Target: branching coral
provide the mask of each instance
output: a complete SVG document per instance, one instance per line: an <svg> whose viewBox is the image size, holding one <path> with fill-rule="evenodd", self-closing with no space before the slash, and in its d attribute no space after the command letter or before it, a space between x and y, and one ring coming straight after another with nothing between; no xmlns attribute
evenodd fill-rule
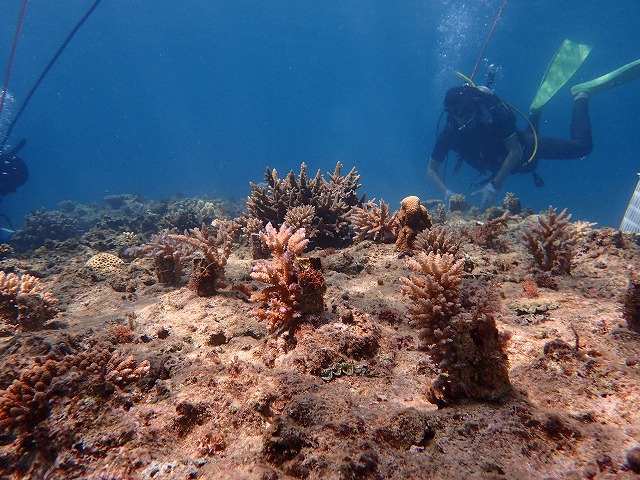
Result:
<svg viewBox="0 0 640 480"><path fill-rule="evenodd" d="M179 282L183 273L185 254L182 241L176 237L176 231L165 229L156 234L152 234L148 243L138 247L129 248L124 252L128 255L137 257L142 255L151 254L154 260L156 277L159 282L163 284L175 284Z"/></svg>
<svg viewBox="0 0 640 480"><path fill-rule="evenodd" d="M460 242L453 233L441 226L438 226L421 232L416 236L414 246L415 250L422 251L428 254L429 253L443 254L448 253L455 256L459 250Z"/></svg>
<svg viewBox="0 0 640 480"><path fill-rule="evenodd" d="M182 235L174 235L173 237L183 243L188 258L193 260L194 265L190 280L190 285L199 296L209 296L214 294L223 281L224 277L224 270L233 245L235 232L239 228L238 224L232 221L218 222L217 228L209 227L203 224L201 228L195 228L188 230Z"/></svg>
<svg viewBox="0 0 640 480"><path fill-rule="evenodd" d="M56 305L58 301L42 284L39 279L28 274L19 275L0 271L0 320L16 326L18 330L33 330L39 328L47 321L53 318L58 312Z"/></svg>
<svg viewBox="0 0 640 480"><path fill-rule="evenodd" d="M509 221L513 220L513 217L509 215L509 212L505 212L500 216L483 222L479 222L473 227L464 232L466 236L470 239L472 243L503 253L507 251L507 243L501 237L505 231Z"/></svg>
<svg viewBox="0 0 640 480"><path fill-rule="evenodd" d="M248 211L250 216L258 218L263 224L270 223L277 228L285 222L287 213L294 207L311 206L315 208L313 219L306 229L308 238L317 246L337 246L349 240L349 220L348 215L352 207L361 203L365 199L358 199L356 191L360 186L359 177L354 167L345 177L341 175L342 164L338 161L333 174L329 174L328 182L318 170L313 180L307 177L306 165L302 163L300 173L297 179L292 170L283 180L279 178L276 170L267 168L265 175L266 186L251 183L252 193L247 202Z"/></svg>
<svg viewBox="0 0 640 480"><path fill-rule="evenodd" d="M373 199L361 205L353 207L350 215L356 234L353 240L357 242L367 239L384 243L394 243L398 235L399 223L395 213L390 215L390 206L381 199L378 207Z"/></svg>
<svg viewBox="0 0 640 480"><path fill-rule="evenodd" d="M623 293L622 298L623 305L622 309L623 315L627 323L629 329L634 331L640 334L640 279L634 268L630 268L629 273L629 284L626 291Z"/></svg>
<svg viewBox="0 0 640 480"><path fill-rule="evenodd" d="M546 214L538 216L538 224L531 224L529 229L523 231L523 238L526 248L533 257L534 264L542 270L562 274L570 274L572 260L575 254L576 234L570 223L571 215L567 215L565 208L558 216L555 208L550 207Z"/></svg>
<svg viewBox="0 0 640 480"><path fill-rule="evenodd" d="M413 301L408 308L410 317L414 325L420 329L420 336L432 359L442 373L433 383L429 392L429 400L440 407L453 403L463 397L484 400L498 400L510 391L506 356L503 351L504 343L495 326L494 314L497 309L496 295L479 289L462 290L462 276L463 260L456 260L452 254L434 254L421 251L407 261L408 266L420 274L401 278L402 293Z"/></svg>
<svg viewBox="0 0 640 480"><path fill-rule="evenodd" d="M43 420L48 414L49 403L53 397L60 394L60 389L56 387L55 380L71 373L65 385L65 393L70 395L69 386L82 389L82 382L87 380L88 386L109 382L122 388L129 384L139 380L150 371L150 362L146 360L138 364L133 356L123 357L118 350L112 353L106 348L94 347L77 354L70 354L59 360L51 358L38 362L31 367L23 370L19 378L14 380L5 391L0 392L0 432L12 431L19 428L29 430Z"/></svg>
<svg viewBox="0 0 640 480"><path fill-rule="evenodd" d="M298 274L298 257L308 245L309 241L305 237L305 229L296 229L283 223L277 231L269 222L260 236L263 242L269 249L273 257L271 261L259 261L254 265L251 277L256 280L269 284L262 292L252 295L251 300L257 302L264 302L265 306L254 308L254 313L259 319L269 321L268 328L271 332L277 328L291 326L295 320L302 316L303 311L301 303L303 294L303 286L299 283ZM314 279L308 278L309 282L313 284Z"/></svg>

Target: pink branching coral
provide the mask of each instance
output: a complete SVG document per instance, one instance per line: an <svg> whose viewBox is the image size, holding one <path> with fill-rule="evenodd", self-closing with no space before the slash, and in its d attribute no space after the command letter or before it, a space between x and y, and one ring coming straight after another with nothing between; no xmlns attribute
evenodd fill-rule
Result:
<svg viewBox="0 0 640 480"><path fill-rule="evenodd" d="M175 284L179 282L183 273L184 261L184 253L181 241L177 239L175 230L164 229L157 234L151 235L149 242L141 246L127 249L125 253L131 256L142 256L150 253L153 257L155 266L155 272L158 282L164 284Z"/></svg>
<svg viewBox="0 0 640 480"><path fill-rule="evenodd" d="M381 199L379 206L375 204L374 200L370 200L362 205L362 207L356 206L351 209L351 218L356 234L353 240L357 242L367 239L384 243L394 243L398 234L399 224L395 213L390 215L390 206Z"/></svg>
<svg viewBox="0 0 640 480"><path fill-rule="evenodd" d="M39 279L28 274L19 275L0 271L0 320L17 327L17 331L26 330L33 330L39 328L47 321L53 318L58 312L57 304L59 300L45 289Z"/></svg>
<svg viewBox="0 0 640 480"><path fill-rule="evenodd" d="M556 208L550 207L546 214L538 216L538 224L531 224L528 230L523 231L523 238L526 248L533 257L534 264L542 270L562 274L570 274L572 260L575 255L576 233L570 224L571 214L567 215L565 208L560 214L556 214Z"/></svg>
<svg viewBox="0 0 640 480"><path fill-rule="evenodd" d="M464 397L482 400L498 400L507 394L511 388L508 377L507 360L503 350L504 338L498 334L493 316L499 307L495 293L477 288L462 289L463 260L457 260L450 254L426 253L422 251L407 260L407 265L420 274L401 278L402 293L413 301L408 308L410 317L414 325L420 329L420 336L433 361L442 373L432 383L428 397L431 402L441 407L451 404Z"/></svg>
<svg viewBox="0 0 640 480"><path fill-rule="evenodd" d="M257 262L254 266L251 275L253 279L269 284L262 292L252 295L251 300L257 302L264 302L265 306L256 308L254 312L259 319L269 321L268 327L270 331L282 326L288 326L302 315L301 302L303 291L297 277L297 257L304 251L308 244L308 239L305 238L305 229L295 230L284 222L278 231L269 222L260 234L262 242L269 248L273 257L271 261L266 260Z"/></svg>

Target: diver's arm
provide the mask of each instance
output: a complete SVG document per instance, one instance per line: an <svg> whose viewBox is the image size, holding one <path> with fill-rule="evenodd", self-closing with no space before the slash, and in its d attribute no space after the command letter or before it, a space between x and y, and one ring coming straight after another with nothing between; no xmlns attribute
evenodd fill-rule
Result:
<svg viewBox="0 0 640 480"><path fill-rule="evenodd" d="M499 189L504 181L516 166L520 164L523 154L522 149L519 143L517 134L516 133L503 140L508 152L499 170L491 183L497 189Z"/></svg>
<svg viewBox="0 0 640 480"><path fill-rule="evenodd" d="M448 190L445 184L439 171L444 163L445 162L437 162L432 158L430 158L428 163L427 172L430 179L443 195L447 195Z"/></svg>

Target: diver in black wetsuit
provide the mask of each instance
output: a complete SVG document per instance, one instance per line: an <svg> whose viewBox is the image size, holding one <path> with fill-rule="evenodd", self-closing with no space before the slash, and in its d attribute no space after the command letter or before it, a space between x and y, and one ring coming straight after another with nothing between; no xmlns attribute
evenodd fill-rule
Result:
<svg viewBox="0 0 640 480"><path fill-rule="evenodd" d="M5 155L0 154L0 198L12 192L16 191L18 187L24 184L28 178L28 168L23 160L16 156L9 157Z"/></svg>
<svg viewBox="0 0 640 480"><path fill-rule="evenodd" d="M542 186L543 182L534 172L539 159L576 159L588 155L592 149L592 135L589 114L589 93L582 91L575 94L570 139L565 139L539 136L535 139L532 131L521 131L516 128L516 116L510 107L487 88L465 85L450 89L445 96L444 104L447 114L446 125L437 138L428 166L428 175L448 201L453 192L446 187L440 172L449 151L456 151L460 162L467 162L482 174L491 173L479 184L484 186L471 194L480 197L480 207L483 211L491 202L507 177L513 173L532 173L537 186ZM537 127L538 116L533 116L532 126Z"/></svg>

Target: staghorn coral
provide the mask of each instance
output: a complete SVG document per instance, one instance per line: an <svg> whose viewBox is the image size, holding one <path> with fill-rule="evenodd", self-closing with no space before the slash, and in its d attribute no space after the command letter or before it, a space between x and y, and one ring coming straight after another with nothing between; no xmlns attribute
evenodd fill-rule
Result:
<svg viewBox="0 0 640 480"><path fill-rule="evenodd" d="M261 234L262 240L270 250L273 256L273 261L257 261L250 276L254 279L270 285L258 293L252 295L251 301L258 302L264 302L265 306L254 308L254 313L259 319L268 321L268 329L272 331L280 327L287 327L292 326L294 321L303 315L301 301L303 293L303 287L298 283L297 272L297 258L304 250L310 242L305 237L305 229L299 229L294 231L293 227L283 224L277 231L269 222Z"/></svg>
<svg viewBox="0 0 640 480"><path fill-rule="evenodd" d="M317 247L337 246L350 240L349 213L352 207L360 204L365 200L357 198L356 191L360 186L359 175L353 167L345 177L341 175L342 164L338 161L333 174L329 174L329 181L325 179L319 170L313 180L307 177L306 164L302 163L298 179L292 171L283 179L279 178L276 170L267 168L265 175L266 186L251 183L252 194L247 201L249 215L259 219L263 224L270 223L277 228L284 223L287 212L298 206L312 206L316 209L311 223L306 227L307 237Z"/></svg>
<svg viewBox="0 0 640 480"><path fill-rule="evenodd" d="M460 242L453 233L448 231L443 226L438 226L428 230L424 230L417 235L415 239L414 246L415 250L422 251L428 254L429 253L443 254L448 253L455 256L459 250Z"/></svg>
<svg viewBox="0 0 640 480"><path fill-rule="evenodd" d="M432 225L429 215L425 207L420 204L420 199L416 196L410 196L405 198L401 202L401 207L397 215L398 221L400 226L396 241L396 245L399 250L404 253L411 253L414 247L414 242L417 234L431 227Z"/></svg>
<svg viewBox="0 0 640 480"><path fill-rule="evenodd" d="M476 222L475 226L469 229L464 230L463 234L468 237L472 243L504 253L508 251L507 242L500 238L507 228L508 222L514 219L508 212L503 212L500 216L490 219L485 222Z"/></svg>
<svg viewBox="0 0 640 480"><path fill-rule="evenodd" d="M239 226L236 222L231 221L218 222L217 228L204 225L200 228L193 228L180 235L171 235L177 240L183 243L186 253L186 257L192 260L194 265L189 284L199 296L208 296L213 295L224 280L224 270L233 245L234 235Z"/></svg>
<svg viewBox="0 0 640 480"><path fill-rule="evenodd" d="M390 216L390 206L381 199L379 207L375 203L375 198L360 206L353 206L350 217L356 233L354 241L358 242L367 239L384 243L392 243L397 239L399 224L395 213Z"/></svg>
<svg viewBox="0 0 640 480"><path fill-rule="evenodd" d="M156 234L152 234L148 242L141 246L127 249L124 253L135 257L148 254L152 255L154 260L156 277L159 283L166 284L177 284L180 280L183 274L185 253L183 247L183 243L176 236L176 231L165 229Z"/></svg>
<svg viewBox="0 0 640 480"><path fill-rule="evenodd" d="M420 274L400 278L402 293L412 301L408 308L412 323L420 329L420 336L434 363L442 373L433 382L428 395L429 400L440 407L446 406L464 397L482 400L498 400L510 391L506 356L503 351L504 343L495 326L494 314L497 309L496 295L478 288L462 289L463 260L456 260L452 254L438 254L421 251L407 261L408 266Z"/></svg>
<svg viewBox="0 0 640 480"><path fill-rule="evenodd" d="M468 205L467 204L465 195L461 194L455 194L450 197L449 203L449 211L452 212L458 211L463 213L467 209Z"/></svg>
<svg viewBox="0 0 640 480"><path fill-rule="evenodd" d="M139 380L150 371L150 362L146 360L138 364L133 356L123 357L117 350L112 353L106 348L95 346L76 354L69 354L58 360L54 358L36 359L36 364L23 370L19 378L15 379L7 389L0 393L0 432L9 432L18 429L31 430L49 415L49 405L53 398L61 392L56 383L64 384L64 394L73 395L68 386L81 390L93 386L109 382L122 388ZM62 377L66 377L67 382L55 382Z"/></svg>
<svg viewBox="0 0 640 480"><path fill-rule="evenodd" d="M285 215L285 222L296 229L303 228L308 228L312 223L315 213L316 208L312 205L300 205L290 208Z"/></svg>
<svg viewBox="0 0 640 480"><path fill-rule="evenodd" d="M17 327L17 331L28 330L34 330L40 327L47 321L53 318L58 312L57 304L59 300L45 289L39 279L28 274L19 275L0 271L0 320Z"/></svg>
<svg viewBox="0 0 640 480"><path fill-rule="evenodd" d="M571 274L571 266L572 260L575 255L576 233L570 224L571 216L566 214L566 208L560 214L556 214L556 209L550 206L545 215L539 215L537 224L531 223L528 229L524 230L522 234L526 249L533 257L533 264L544 271L560 274Z"/></svg>
<svg viewBox="0 0 640 480"><path fill-rule="evenodd" d="M522 208L520 198L516 197L514 193L510 192L507 192L504 197L501 204L503 208L511 213L511 214L516 215L522 212Z"/></svg>

